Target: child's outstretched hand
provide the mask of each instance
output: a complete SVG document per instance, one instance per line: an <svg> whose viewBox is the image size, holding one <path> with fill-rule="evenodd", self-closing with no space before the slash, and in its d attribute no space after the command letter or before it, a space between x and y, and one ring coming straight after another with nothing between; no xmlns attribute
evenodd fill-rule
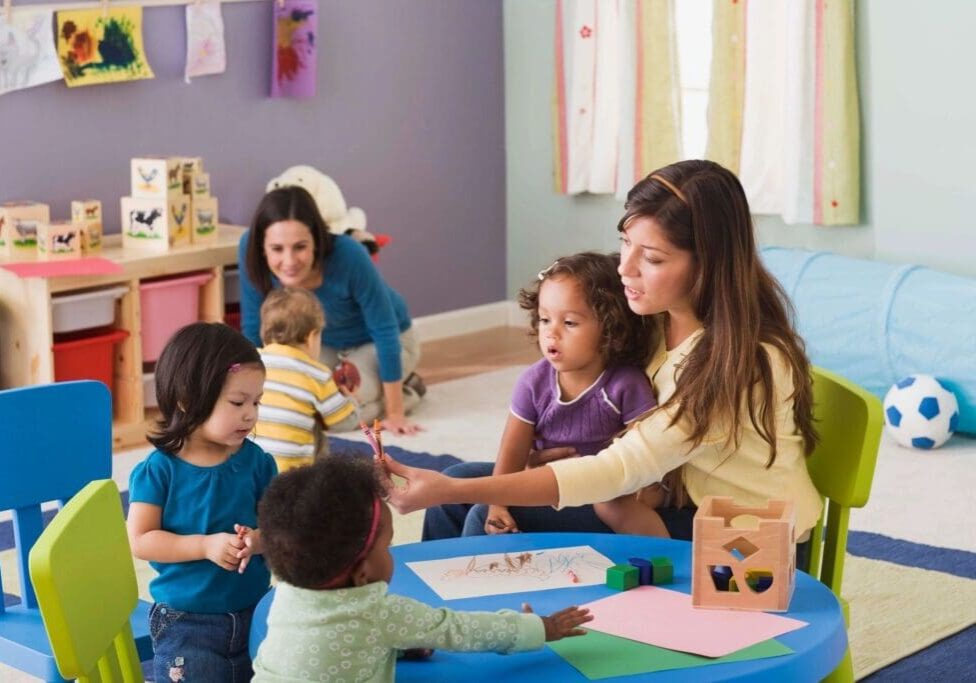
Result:
<svg viewBox="0 0 976 683"><path fill-rule="evenodd" d="M244 547L237 552L236 556L239 560L238 573L244 573L252 555L262 553L262 547L260 530L254 529L244 525L235 524L234 527L237 537L243 541Z"/></svg>
<svg viewBox="0 0 976 683"><path fill-rule="evenodd" d="M588 609L572 606L559 611L549 616L542 616L545 632L545 638L547 642L559 640L565 637L579 636L587 634L587 630L578 627L582 624L591 621L593 617ZM523 603L522 608L523 613L534 613L528 603Z"/></svg>
<svg viewBox="0 0 976 683"><path fill-rule="evenodd" d="M238 554L245 546L243 541L237 534L223 533L216 533L204 536L204 547L206 559L229 571L238 570L240 562Z"/></svg>

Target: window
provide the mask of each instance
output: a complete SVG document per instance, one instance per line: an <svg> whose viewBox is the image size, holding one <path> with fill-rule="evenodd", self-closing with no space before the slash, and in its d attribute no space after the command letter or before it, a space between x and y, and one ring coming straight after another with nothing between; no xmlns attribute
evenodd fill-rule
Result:
<svg viewBox="0 0 976 683"><path fill-rule="evenodd" d="M681 0L674 3L682 113L682 157L688 159L704 159L707 139L707 111L712 45L711 29L713 0Z"/></svg>

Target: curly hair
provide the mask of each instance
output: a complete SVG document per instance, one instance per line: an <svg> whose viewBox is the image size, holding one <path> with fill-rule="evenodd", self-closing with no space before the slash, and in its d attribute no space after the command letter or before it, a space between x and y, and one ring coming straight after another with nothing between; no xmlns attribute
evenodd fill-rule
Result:
<svg viewBox="0 0 976 683"><path fill-rule="evenodd" d="M147 439L160 450L172 454L179 453L192 432L208 420L218 400L231 367L238 365L252 365L263 370L264 366L255 346L238 331L222 323L195 322L180 329L167 341L155 368L156 398L161 415Z"/></svg>
<svg viewBox="0 0 976 683"><path fill-rule="evenodd" d="M327 458L285 472L275 477L265 491L258 505L258 526L261 531L265 561L278 578L296 587L310 589L320 588L352 563L366 541L372 521L372 507L374 498L383 496L384 490L375 466L368 460L353 454L333 453Z"/></svg>
<svg viewBox="0 0 976 683"><path fill-rule="evenodd" d="M653 337L656 329L650 320L633 313L629 307L617 268L619 264L619 253L607 254L596 252L584 252L558 258L552 265L539 273L538 281L518 292L518 302L521 308L529 312L531 325L531 336L538 337L539 315L539 292L543 282L558 276L569 276L577 281L586 298L586 304L594 313L601 326L600 354L605 363L615 365L633 365L643 368L650 359Z"/></svg>

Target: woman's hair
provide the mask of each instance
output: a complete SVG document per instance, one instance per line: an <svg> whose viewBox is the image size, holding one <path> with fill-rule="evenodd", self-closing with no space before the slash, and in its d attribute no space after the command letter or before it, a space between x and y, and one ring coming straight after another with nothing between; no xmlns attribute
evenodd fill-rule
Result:
<svg viewBox="0 0 976 683"><path fill-rule="evenodd" d="M601 326L600 354L605 364L638 366L642 368L647 364L652 347L651 338L654 327L649 320L630 311L618 271L619 255L593 252L585 252L558 258L552 265L540 272L537 280L530 286L519 291L518 298L519 306L530 314L532 336L538 336L539 316L539 292L543 282L556 277L568 276L576 280L585 297L585 303L594 313Z"/></svg>
<svg viewBox="0 0 976 683"><path fill-rule="evenodd" d="M761 344L768 344L782 353L793 380L794 418L809 454L817 442L812 415L812 388L804 345L793 327L793 310L786 293L761 263L755 244L751 215L743 188L733 173L711 161L689 160L669 165L650 174L631 189L617 230L623 233L634 218L653 217L673 246L692 254L695 271L690 298L696 317L703 323L704 334L684 361L676 391L661 407L675 407L673 423L684 417L691 426L691 441L695 446L703 440L711 424L728 425L730 442L739 444L743 401L748 405L748 419L771 448L769 466L776 458L775 394L770 359Z"/></svg>
<svg viewBox="0 0 976 683"><path fill-rule="evenodd" d="M260 336L265 345L275 343L287 345L296 345L305 343L311 333L322 330L325 324L324 314L320 303L316 296L304 288L286 287L272 290L268 293L260 309Z"/></svg>
<svg viewBox="0 0 976 683"><path fill-rule="evenodd" d="M333 452L328 458L317 460L312 464L288 470L274 478L263 494L258 506L258 523L262 536L264 558L277 577L293 586L311 589L320 588L349 567L363 548L370 531L374 498L383 498L384 488L371 461L353 454Z"/></svg>
<svg viewBox="0 0 976 683"><path fill-rule="evenodd" d="M159 449L168 453L177 453L182 449L189 436L210 417L222 390L228 373L234 367L247 363L264 369L258 350L242 334L222 323L196 322L181 328L169 339L160 356L155 369L156 399L161 415L155 430L146 435L148 440Z"/></svg>
<svg viewBox="0 0 976 683"><path fill-rule="evenodd" d="M272 289L271 274L264 253L264 244L267 228L274 223L291 220L297 221L307 226L312 234L314 245L314 256L313 267L320 267L324 261L332 251L335 238L322 217L312 196L303 188L296 186L288 186L269 191L261 200L256 210L250 226L246 255L246 273L258 291L264 296Z"/></svg>

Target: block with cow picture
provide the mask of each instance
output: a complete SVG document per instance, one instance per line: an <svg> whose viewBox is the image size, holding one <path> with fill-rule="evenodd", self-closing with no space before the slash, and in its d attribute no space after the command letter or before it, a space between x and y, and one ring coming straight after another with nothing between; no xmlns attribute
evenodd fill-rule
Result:
<svg viewBox="0 0 976 683"><path fill-rule="evenodd" d="M200 243L204 244L215 243L217 238L218 214L218 199L213 197L192 197L192 209L191 238L193 243Z"/></svg>
<svg viewBox="0 0 976 683"><path fill-rule="evenodd" d="M49 205L32 201L12 201L0 204L0 255L12 260L35 260L37 255L37 236L39 228L50 221Z"/></svg>
<svg viewBox="0 0 976 683"><path fill-rule="evenodd" d="M121 198L121 222L124 248L148 249L156 251L165 251L173 246L189 243L190 205L188 195L178 194L165 199L126 197Z"/></svg>
<svg viewBox="0 0 976 683"><path fill-rule="evenodd" d="M138 198L165 199L183 194L183 172L182 157L143 157L131 159L131 197Z"/></svg>
<svg viewBox="0 0 976 683"><path fill-rule="evenodd" d="M82 234L85 229L84 224L67 221L56 221L41 224L38 230L37 239L37 250L38 258L42 260L52 260L78 258L82 255Z"/></svg>

